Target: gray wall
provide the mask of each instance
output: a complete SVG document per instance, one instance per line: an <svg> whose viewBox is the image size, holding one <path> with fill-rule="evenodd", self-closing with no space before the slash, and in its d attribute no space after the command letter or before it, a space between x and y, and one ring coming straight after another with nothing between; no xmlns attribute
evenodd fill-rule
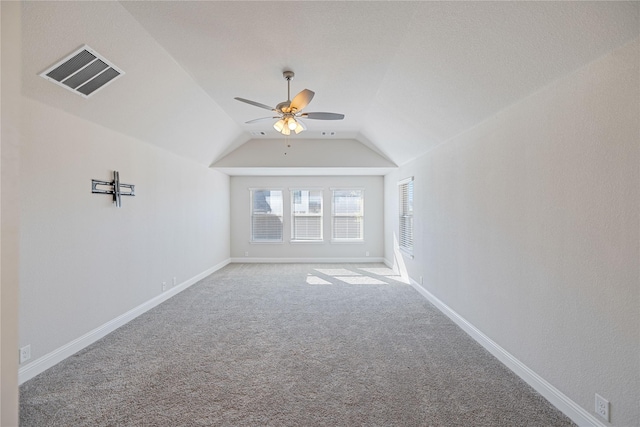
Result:
<svg viewBox="0 0 640 427"><path fill-rule="evenodd" d="M340 259L346 261L381 261L383 256L383 176L336 176L314 177L287 176L283 177L267 176L238 176L231 178L231 255L234 260L243 261L296 260L330 260ZM274 188L283 190L284 208L283 243L250 243L250 188ZM364 243L331 243L331 191L334 188L364 188ZM309 188L324 189L323 211L324 241L320 243L291 243L290 200L290 189Z"/></svg>
<svg viewBox="0 0 640 427"><path fill-rule="evenodd" d="M161 294L163 281L170 288L185 282L229 259L229 177L204 166L32 100L23 97L22 112L24 122L20 178L22 183L20 253L20 347L30 343L33 362ZM113 169L120 171L120 181L136 185L136 197L123 197L121 209L114 207L110 196L91 194L91 179L111 181Z"/></svg>
<svg viewBox="0 0 640 427"><path fill-rule="evenodd" d="M0 142L1 164L0 216L1 220L0 237L1 246L0 275L0 401L0 426L18 426L18 305L19 271L18 265L19 249L19 218L20 180L19 174L21 129L20 124L21 52L21 4L17 2L0 2L2 40L1 55L2 74L1 85L2 98L1 133Z"/></svg>
<svg viewBox="0 0 640 427"><path fill-rule="evenodd" d="M385 257L392 262L397 253L393 241L398 232L397 180L415 175L415 259L400 256L411 279L424 278L424 288L592 415L595 392L610 400L612 426L640 425L640 386L639 185L639 45L637 41L575 72L491 118L473 130L442 145L385 177Z"/></svg>

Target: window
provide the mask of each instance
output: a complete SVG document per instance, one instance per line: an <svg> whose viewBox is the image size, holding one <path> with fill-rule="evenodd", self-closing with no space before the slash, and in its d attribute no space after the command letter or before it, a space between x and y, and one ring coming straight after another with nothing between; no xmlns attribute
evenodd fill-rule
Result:
<svg viewBox="0 0 640 427"><path fill-rule="evenodd" d="M294 190L291 192L292 234L292 241L321 241L323 238L323 232L322 225L323 221L322 198L322 190Z"/></svg>
<svg viewBox="0 0 640 427"><path fill-rule="evenodd" d="M283 228L283 201L282 190L269 190L257 189L251 191L251 242L282 242Z"/></svg>
<svg viewBox="0 0 640 427"><path fill-rule="evenodd" d="M411 255L413 252L413 177L398 182L399 190L399 248Z"/></svg>
<svg viewBox="0 0 640 427"><path fill-rule="evenodd" d="M334 189L332 200L332 239L336 241L363 241L363 223L364 191L356 189Z"/></svg>

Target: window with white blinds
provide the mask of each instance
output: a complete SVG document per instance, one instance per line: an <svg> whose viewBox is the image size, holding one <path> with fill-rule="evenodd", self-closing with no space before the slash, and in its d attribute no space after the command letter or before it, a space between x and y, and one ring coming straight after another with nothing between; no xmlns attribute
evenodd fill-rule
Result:
<svg viewBox="0 0 640 427"><path fill-rule="evenodd" d="M282 242L283 230L283 194L282 190L256 189L251 189L251 242Z"/></svg>
<svg viewBox="0 0 640 427"><path fill-rule="evenodd" d="M364 191L359 189L334 189L332 199L332 239L336 241L363 241L364 205Z"/></svg>
<svg viewBox="0 0 640 427"><path fill-rule="evenodd" d="M322 190L291 190L291 203L292 241L321 241L323 238L323 204L322 206L323 198Z"/></svg>
<svg viewBox="0 0 640 427"><path fill-rule="evenodd" d="M399 248L410 254L413 254L413 177L398 182L399 192Z"/></svg>

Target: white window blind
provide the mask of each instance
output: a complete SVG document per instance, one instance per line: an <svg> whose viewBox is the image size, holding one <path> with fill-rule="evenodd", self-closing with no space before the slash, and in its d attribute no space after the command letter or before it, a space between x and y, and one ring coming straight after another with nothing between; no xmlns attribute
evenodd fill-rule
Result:
<svg viewBox="0 0 640 427"><path fill-rule="evenodd" d="M282 190L258 189L260 190L251 190L251 242L282 242L283 228L283 199Z"/></svg>
<svg viewBox="0 0 640 427"><path fill-rule="evenodd" d="M292 219L292 240L297 241L321 241L323 238L323 231L322 226L323 220L322 197L323 199L322 190L293 190L291 193Z"/></svg>
<svg viewBox="0 0 640 427"><path fill-rule="evenodd" d="M413 177L399 182L399 248L411 254L413 253Z"/></svg>
<svg viewBox="0 0 640 427"><path fill-rule="evenodd" d="M332 205L332 240L363 241L363 223L364 191L352 189L338 189L333 190Z"/></svg>

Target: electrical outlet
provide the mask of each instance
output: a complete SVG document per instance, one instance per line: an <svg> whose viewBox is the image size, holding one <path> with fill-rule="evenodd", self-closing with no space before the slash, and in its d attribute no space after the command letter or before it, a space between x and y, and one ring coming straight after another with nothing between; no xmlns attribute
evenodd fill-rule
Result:
<svg viewBox="0 0 640 427"><path fill-rule="evenodd" d="M596 392L595 397L595 412L609 423L609 416L610 402L600 396Z"/></svg>
<svg viewBox="0 0 640 427"><path fill-rule="evenodd" d="M30 359L31 357L31 350L30 345L27 345L19 349L19 363L23 363Z"/></svg>
<svg viewBox="0 0 640 427"><path fill-rule="evenodd" d="M366 251L365 254L366 257L369 257L370 253L369 251Z"/></svg>
<svg viewBox="0 0 640 427"><path fill-rule="evenodd" d="M423 282L423 276L419 276L419 282L422 286Z"/></svg>
<svg viewBox="0 0 640 427"><path fill-rule="evenodd" d="M166 282L162 282L162 290L163 292L166 291Z"/></svg>
<svg viewBox="0 0 640 427"><path fill-rule="evenodd" d="M175 277L173 277L173 286L176 286L177 282L177 278Z"/></svg>
<svg viewBox="0 0 640 427"><path fill-rule="evenodd" d="M247 257L249 256L249 252L247 251L246 250L244 254L246 258Z"/></svg>

